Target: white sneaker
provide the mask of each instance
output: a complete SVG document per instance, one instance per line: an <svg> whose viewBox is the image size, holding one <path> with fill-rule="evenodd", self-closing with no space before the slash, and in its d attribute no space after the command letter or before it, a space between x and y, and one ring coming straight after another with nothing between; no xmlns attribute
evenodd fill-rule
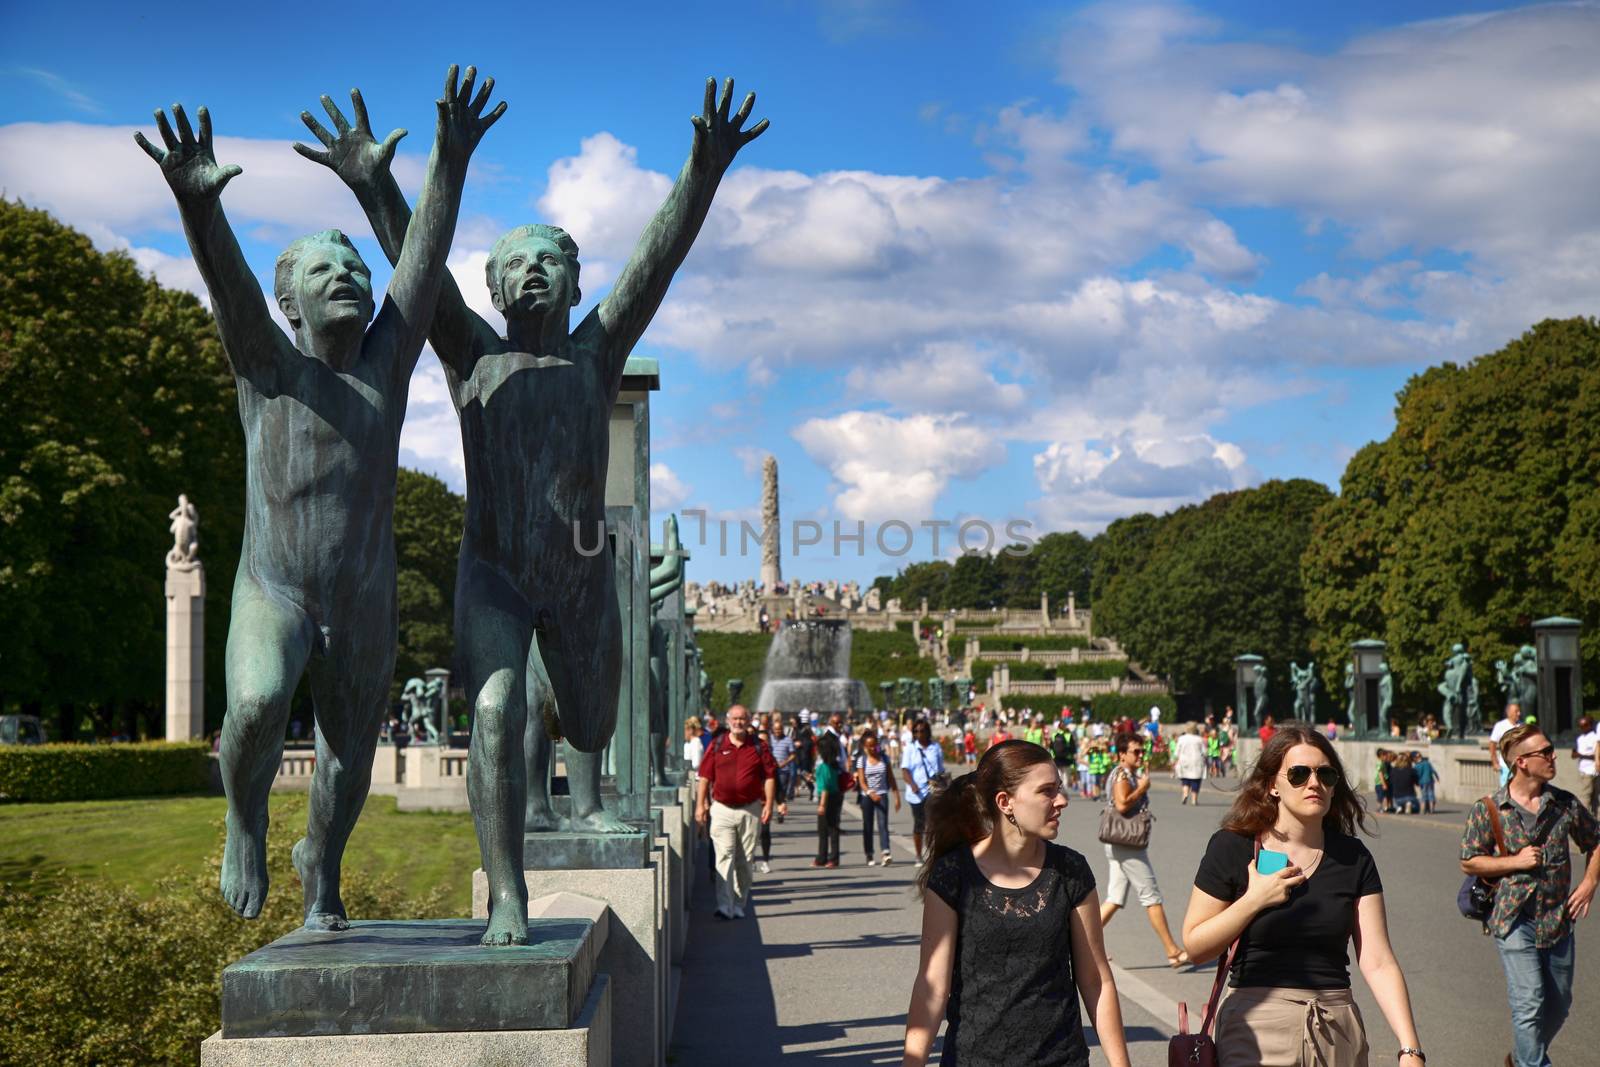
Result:
<svg viewBox="0 0 1600 1067"><path fill-rule="evenodd" d="M868 857L866 864L868 866L876 866L877 862L876 858L872 857Z"/></svg>
<svg viewBox="0 0 1600 1067"><path fill-rule="evenodd" d="M884 851L882 858L882 865L886 867L892 864L892 854L888 851Z"/></svg>
<svg viewBox="0 0 1600 1067"><path fill-rule="evenodd" d="M746 917L746 914L743 908L736 907L732 910L731 917L735 919L742 919Z"/></svg>
<svg viewBox="0 0 1600 1067"><path fill-rule="evenodd" d="M757 869L760 874L770 874L770 864L764 860L757 863Z"/></svg>

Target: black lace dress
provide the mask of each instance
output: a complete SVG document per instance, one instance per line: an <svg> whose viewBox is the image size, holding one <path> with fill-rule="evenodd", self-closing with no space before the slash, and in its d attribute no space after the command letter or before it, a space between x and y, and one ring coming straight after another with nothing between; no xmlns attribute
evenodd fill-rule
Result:
<svg viewBox="0 0 1600 1067"><path fill-rule="evenodd" d="M1087 1067L1089 1058L1081 1021L1071 956L1070 913L1095 888L1094 878L1085 857L1069 848L1048 842L1041 873L1030 886L1015 890L996 887L981 873L969 847L959 847L938 858L930 872L927 887L955 911L958 918L956 953L941 1064L947 1067Z"/></svg>

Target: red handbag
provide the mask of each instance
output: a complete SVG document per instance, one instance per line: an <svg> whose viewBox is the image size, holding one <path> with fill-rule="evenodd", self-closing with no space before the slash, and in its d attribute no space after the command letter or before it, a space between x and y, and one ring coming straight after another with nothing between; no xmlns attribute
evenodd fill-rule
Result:
<svg viewBox="0 0 1600 1067"><path fill-rule="evenodd" d="M1226 976L1234 959L1240 941L1236 937L1225 956L1219 960L1217 973L1205 1011L1199 1033L1189 1034L1187 1004L1181 1000L1178 1004L1178 1034L1169 1039L1168 1067L1218 1067L1218 1052L1212 1033L1215 1022L1216 1011ZM1260 846L1258 839L1254 845L1251 863L1255 864Z"/></svg>

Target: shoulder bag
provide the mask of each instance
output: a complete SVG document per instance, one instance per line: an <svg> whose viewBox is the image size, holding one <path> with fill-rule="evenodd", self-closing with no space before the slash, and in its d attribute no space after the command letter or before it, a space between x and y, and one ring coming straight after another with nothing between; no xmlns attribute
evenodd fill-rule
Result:
<svg viewBox="0 0 1600 1067"><path fill-rule="evenodd" d="M1492 880L1468 874L1462 883L1457 896L1458 909L1464 917L1486 924L1492 912L1498 879ZM1508 854L1500 814L1494 798L1491 794L1480 801L1485 804L1490 820L1496 845L1495 856L1500 858Z"/></svg>
<svg viewBox="0 0 1600 1067"><path fill-rule="evenodd" d="M1152 826L1152 817L1146 805L1132 815L1124 815L1116 809L1114 785L1116 778L1115 773L1107 787L1108 801L1100 815L1098 838L1102 843L1138 849L1144 849L1148 847ZM1119 768L1118 773L1126 776L1126 771Z"/></svg>
<svg viewBox="0 0 1600 1067"><path fill-rule="evenodd" d="M1219 958L1217 974L1203 1015L1200 1031L1190 1034L1188 1026L1189 1019L1186 1001L1178 1002L1178 1033L1169 1039L1168 1067L1218 1067L1218 1050L1212 1033L1221 992L1228 972L1235 956L1240 941L1236 938L1223 958ZM1260 847L1259 839L1254 843L1251 864L1255 863Z"/></svg>

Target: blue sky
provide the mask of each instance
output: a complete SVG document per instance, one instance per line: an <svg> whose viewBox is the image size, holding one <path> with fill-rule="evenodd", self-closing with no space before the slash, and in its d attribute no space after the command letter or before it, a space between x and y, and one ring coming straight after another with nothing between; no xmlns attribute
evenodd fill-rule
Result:
<svg viewBox="0 0 1600 1067"><path fill-rule="evenodd" d="M705 76L732 74L773 128L741 155L684 270L637 352L661 359L663 388L654 403L656 508L755 519L762 455L779 457L784 517L822 523L824 544L783 560L788 575L866 579L933 552L926 534L904 558L875 552L871 533L885 522L1029 521L1032 531L1099 529L1116 516L1171 507L1271 477L1307 476L1335 484L1349 454L1391 428L1394 391L1423 366L1492 351L1543 317L1595 313L1600 300L1600 6L1448 4L1214 4L994 5L758 0L738 8L704 4L472 9L455 22L433 5L356 5L344 22L305 4L266 9L173 4L159 17L118 5L10 6L0 15L0 187L86 231L102 248L125 248L166 283L200 290L168 194L130 134L171 101L211 107L222 160L245 167L223 201L265 288L274 256L294 235L334 225L350 231L382 284L388 273L353 200L332 176L292 153L300 110L359 85L379 128L409 127L395 172L414 195L431 135L432 101L451 61L492 73L510 110L476 153L451 262L467 299L486 309L481 265L495 235L535 219L566 225L582 247L586 302L602 296L684 159ZM402 458L463 488L456 425L435 362L426 353L414 381ZM714 542L695 551L694 578L754 577L755 556L719 556ZM831 551L832 523L868 530L866 553Z"/></svg>

